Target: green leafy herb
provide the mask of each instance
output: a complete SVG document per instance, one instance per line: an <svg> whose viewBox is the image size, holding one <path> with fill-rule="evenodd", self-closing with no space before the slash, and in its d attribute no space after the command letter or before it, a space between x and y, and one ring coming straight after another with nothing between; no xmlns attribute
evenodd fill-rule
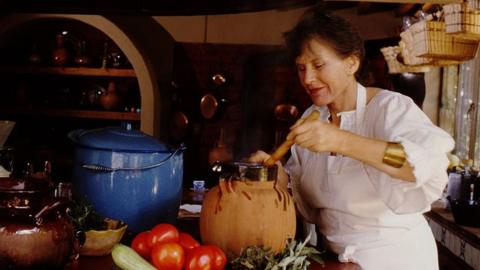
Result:
<svg viewBox="0 0 480 270"><path fill-rule="evenodd" d="M84 231L93 230L103 230L107 229L107 225L104 221L104 217L98 213L94 210L94 206L90 203L86 197L80 198L80 200L72 202L72 206L67 210L67 214L72 221L76 229Z"/></svg>
<svg viewBox="0 0 480 270"><path fill-rule="evenodd" d="M306 259L311 259L322 265L324 264L321 254L323 253L312 247L307 246L311 236L310 234L303 243L293 240L289 241L284 249L280 253L276 255L267 248L255 246L245 248L239 257L231 261L232 270L250 270L254 269L259 270L263 269L266 270L306 270L311 263Z"/></svg>
<svg viewBox="0 0 480 270"><path fill-rule="evenodd" d="M231 261L232 270L236 270L265 269L268 264L275 261L275 254L269 249L261 247L256 246L252 246L244 249L239 257Z"/></svg>

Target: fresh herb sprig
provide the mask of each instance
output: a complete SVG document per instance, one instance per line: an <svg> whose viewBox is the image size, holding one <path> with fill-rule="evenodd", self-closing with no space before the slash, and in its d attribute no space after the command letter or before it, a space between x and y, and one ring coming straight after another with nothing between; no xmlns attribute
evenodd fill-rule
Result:
<svg viewBox="0 0 480 270"><path fill-rule="evenodd" d="M313 247L307 246L311 236L310 233L304 242L298 242L294 240L289 241L284 249L280 253L276 255L269 249L263 247L253 246L245 248L239 257L231 261L232 270L262 270L260 269L269 270L306 270L311 263L306 259L311 259L322 265L325 264L320 254L324 253L317 250Z"/></svg>
<svg viewBox="0 0 480 270"><path fill-rule="evenodd" d="M87 198L84 197L80 199L72 202L71 205L67 211L67 214L71 220L77 230L87 231L90 230L102 230L106 229L107 225L104 221L104 217L95 211L94 207Z"/></svg>

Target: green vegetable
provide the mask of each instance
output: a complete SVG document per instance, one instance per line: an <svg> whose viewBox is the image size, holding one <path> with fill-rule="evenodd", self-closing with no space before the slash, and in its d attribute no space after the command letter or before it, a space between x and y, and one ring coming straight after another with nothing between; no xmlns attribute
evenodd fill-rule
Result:
<svg viewBox="0 0 480 270"><path fill-rule="evenodd" d="M261 247L254 246L245 248L239 257L231 261L232 270L262 270L260 269L269 270L307 270L310 263L307 259L311 259L323 265L324 263L321 257L322 252L319 251L312 247L306 246L306 245L310 239L310 234L303 243L301 242L298 243L294 240L289 241L283 251L276 255L268 249Z"/></svg>
<svg viewBox="0 0 480 270"><path fill-rule="evenodd" d="M156 268L143 258L131 248L125 245L121 244L116 244L112 250L112 257L115 264L120 268L124 270L156 270Z"/></svg>
<svg viewBox="0 0 480 270"><path fill-rule="evenodd" d="M69 216L77 230L87 231L90 230L103 230L107 229L107 225L104 221L104 217L96 212L93 205L90 203L86 197L84 197L77 201L73 201L71 205L67 211L67 215Z"/></svg>
<svg viewBox="0 0 480 270"><path fill-rule="evenodd" d="M275 254L269 249L261 247L255 246L251 246L244 249L241 253L239 257L231 261L231 266L232 270L257 270L266 269L267 264L275 262Z"/></svg>

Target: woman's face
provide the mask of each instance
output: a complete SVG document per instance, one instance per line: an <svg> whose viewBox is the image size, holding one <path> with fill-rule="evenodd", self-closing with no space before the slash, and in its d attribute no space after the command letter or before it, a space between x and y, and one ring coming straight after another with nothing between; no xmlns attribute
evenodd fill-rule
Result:
<svg viewBox="0 0 480 270"><path fill-rule="evenodd" d="M315 105L320 106L327 105L343 97L346 90L355 80L354 75L358 68L358 58L354 56L343 58L338 55L325 41L315 38L307 42L303 48L301 53L296 59L296 65L299 78L301 83Z"/></svg>

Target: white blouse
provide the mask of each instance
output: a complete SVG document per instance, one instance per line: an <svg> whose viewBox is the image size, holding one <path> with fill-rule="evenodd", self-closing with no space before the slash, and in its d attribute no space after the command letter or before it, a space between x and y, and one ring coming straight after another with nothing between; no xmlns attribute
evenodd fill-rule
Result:
<svg viewBox="0 0 480 270"><path fill-rule="evenodd" d="M394 244L407 236L408 232L424 230L427 225L422 213L430 210L431 203L440 197L448 179L446 171L448 164L447 153L453 149L454 142L450 135L433 124L408 96L386 90L381 91L365 105L365 87L358 85L356 111L341 112L340 128L367 137L387 141L401 142L406 153L408 162L412 166L416 182L409 182L394 178L379 170L354 159L340 155L332 156L328 153L316 153L295 145L291 149L292 155L285 167L290 177L294 197L299 211L307 222L317 224L331 249L338 253L340 261L352 261L361 263L360 251ZM320 120L328 121L330 114L326 106L321 107L311 106L303 115L308 115L313 109L321 112ZM403 250L392 250L388 252L399 252L401 257Z"/></svg>

